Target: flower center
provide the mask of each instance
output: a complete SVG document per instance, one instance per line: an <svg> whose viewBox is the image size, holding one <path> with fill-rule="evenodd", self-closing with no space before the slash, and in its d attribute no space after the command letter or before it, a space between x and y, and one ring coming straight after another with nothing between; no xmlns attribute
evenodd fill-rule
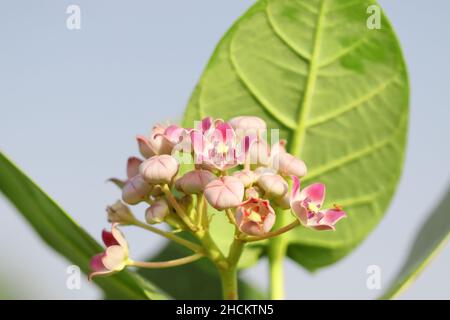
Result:
<svg viewBox="0 0 450 320"><path fill-rule="evenodd" d="M262 222L261 216L256 212L254 211L250 211L252 212L248 215L248 219L253 222L258 223Z"/></svg>
<svg viewBox="0 0 450 320"><path fill-rule="evenodd" d="M307 209L311 212L315 213L319 212L320 208L315 204L310 202L309 204L308 202Z"/></svg>
<svg viewBox="0 0 450 320"><path fill-rule="evenodd" d="M225 154L228 153L229 149L229 146L226 144L222 142L221 142L217 145L216 149L217 153L221 154Z"/></svg>

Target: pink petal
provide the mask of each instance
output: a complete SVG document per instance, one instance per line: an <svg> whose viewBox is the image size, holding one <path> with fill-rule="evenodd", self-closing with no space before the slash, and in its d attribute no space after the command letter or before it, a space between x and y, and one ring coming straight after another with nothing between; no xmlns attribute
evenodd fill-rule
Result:
<svg viewBox="0 0 450 320"><path fill-rule="evenodd" d="M180 138L182 138L183 134L185 131L185 129L180 127L176 125L171 125L165 130L164 134L167 139L173 143L177 143L180 142Z"/></svg>
<svg viewBox="0 0 450 320"><path fill-rule="evenodd" d="M119 243L115 238L112 232L111 232L104 230L102 232L102 239L104 243L107 247L115 245L119 245Z"/></svg>
<svg viewBox="0 0 450 320"><path fill-rule="evenodd" d="M304 226L308 226L309 225L308 216L307 210L302 206L302 202L300 201L293 201L295 202L291 202L291 209L297 217L302 225Z"/></svg>
<svg viewBox="0 0 450 320"><path fill-rule="evenodd" d="M106 269L102 261L102 259L105 255L105 253L101 253L96 255L91 259L90 263L90 267L94 272L103 271Z"/></svg>
<svg viewBox="0 0 450 320"><path fill-rule="evenodd" d="M139 166L142 162L142 160L136 157L130 157L127 162L127 175L128 179L132 178L138 174L139 172Z"/></svg>
<svg viewBox="0 0 450 320"><path fill-rule="evenodd" d="M222 122L217 124L216 129L217 130L220 132L223 140L221 141L225 142L234 141L235 137L234 129L231 126L231 125L226 122Z"/></svg>
<svg viewBox="0 0 450 320"><path fill-rule="evenodd" d="M136 137L138 144L139 150L143 157L148 158L149 158L157 154L156 150L153 149L148 140L145 136L140 135Z"/></svg>
<svg viewBox="0 0 450 320"><path fill-rule="evenodd" d="M204 149L204 137L202 133L197 130L192 130L190 133L192 146L195 153L198 154L202 154Z"/></svg>
<svg viewBox="0 0 450 320"><path fill-rule="evenodd" d="M201 122L201 130L203 133L209 130L211 127L213 123L213 118L211 117L205 117Z"/></svg>
<svg viewBox="0 0 450 320"><path fill-rule="evenodd" d="M302 200L308 198L312 203L320 208L321 208L325 197L325 185L321 183L316 183L311 185L310 185L302 190L300 193L300 197Z"/></svg>
<svg viewBox="0 0 450 320"><path fill-rule="evenodd" d="M347 216L345 212L333 209L328 209L330 210L327 210L323 213L324 215L322 219L320 221L321 224L327 225L334 226L338 221Z"/></svg>
<svg viewBox="0 0 450 320"><path fill-rule="evenodd" d="M300 200L300 192L299 194L300 186L300 181L298 177L296 176L292 176L293 184L291 192L291 195L290 200L292 204L292 202L302 200L301 198Z"/></svg>

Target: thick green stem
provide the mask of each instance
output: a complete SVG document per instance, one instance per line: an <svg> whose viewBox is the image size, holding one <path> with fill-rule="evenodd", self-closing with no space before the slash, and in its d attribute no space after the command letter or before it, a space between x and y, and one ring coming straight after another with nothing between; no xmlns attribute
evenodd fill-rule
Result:
<svg viewBox="0 0 450 320"><path fill-rule="evenodd" d="M284 299L284 264L283 264L287 249L288 242L284 233L278 236L270 239L268 251L269 264L270 282L270 290L269 288L270 299L275 300L279 300ZM285 224L286 216L283 212L277 212L277 226L281 226Z"/></svg>
<svg viewBox="0 0 450 320"><path fill-rule="evenodd" d="M244 242L239 239L235 239L232 244L230 248L229 254L227 258L227 265L226 269L222 270L219 269L222 284L223 300L238 300L238 283L237 266L242 253L244 248Z"/></svg>
<svg viewBox="0 0 450 320"><path fill-rule="evenodd" d="M238 300L238 293L237 272L237 268L236 266L233 268L229 268L222 270L219 269L222 287L223 299L226 300Z"/></svg>

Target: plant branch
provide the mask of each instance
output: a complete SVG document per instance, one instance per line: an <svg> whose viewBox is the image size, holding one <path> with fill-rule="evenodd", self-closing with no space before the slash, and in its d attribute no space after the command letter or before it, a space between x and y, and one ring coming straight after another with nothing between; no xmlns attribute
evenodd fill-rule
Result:
<svg viewBox="0 0 450 320"><path fill-rule="evenodd" d="M197 228L192 222L188 216L185 211L178 202L171 192L171 191L167 184L163 186L162 190L164 193L167 199L171 205L175 210L179 216L188 227L190 229L194 232L197 231Z"/></svg>
<svg viewBox="0 0 450 320"><path fill-rule="evenodd" d="M135 220L134 225L160 235L166 238L186 247L195 252L199 253L203 253L205 251L204 250L201 246L189 241L182 238L170 232L166 232L138 220Z"/></svg>
<svg viewBox="0 0 450 320"><path fill-rule="evenodd" d="M267 233L261 236L254 236L240 237L241 240L247 242L252 242L259 241L275 237L287 232L291 230L300 224L299 220L296 220L291 223L275 231Z"/></svg>
<svg viewBox="0 0 450 320"><path fill-rule="evenodd" d="M187 264L195 261L200 259L206 255L199 253L193 255L182 258L167 261L161 262L149 262L135 261L131 261L129 265L132 266L140 267L145 268L166 268L179 266Z"/></svg>

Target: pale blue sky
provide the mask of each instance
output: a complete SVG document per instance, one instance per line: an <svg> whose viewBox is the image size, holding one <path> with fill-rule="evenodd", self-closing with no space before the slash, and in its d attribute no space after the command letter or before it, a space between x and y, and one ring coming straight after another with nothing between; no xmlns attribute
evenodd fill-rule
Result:
<svg viewBox="0 0 450 320"><path fill-rule="evenodd" d="M0 7L0 148L13 159L70 213L84 227L98 239L101 228L105 226L104 207L116 199L118 194L114 187L103 182L111 175L124 175L124 161L128 155L136 153L134 137L137 133L147 133L153 122L180 119L188 98L206 62L217 42L233 21L254 2L247 0L87 1L42 0L38 1L2 0ZM406 56L411 80L411 122L405 170L397 194L385 219L361 246L338 264L312 275L288 261L287 265L287 298L373 298L381 293L366 289L366 266L376 264L382 268L383 284L387 283L400 266L417 229L426 217L427 209L438 201L449 179L450 154L448 145L450 110L448 85L450 46L448 33L450 2L445 0L382 0L381 3L396 29ZM47 248L7 202L0 196L0 283L6 281L18 287L11 297L40 298L98 298L99 290L84 281L80 291L69 291L65 287L67 262ZM450 282L447 277L450 260L450 246L446 248L403 298L450 298ZM143 257L152 252L162 243L158 237L128 233L134 254ZM79 4L82 11L82 30L68 31L65 24L66 8L69 4ZM246 276L266 287L266 264L262 263L246 272Z"/></svg>

